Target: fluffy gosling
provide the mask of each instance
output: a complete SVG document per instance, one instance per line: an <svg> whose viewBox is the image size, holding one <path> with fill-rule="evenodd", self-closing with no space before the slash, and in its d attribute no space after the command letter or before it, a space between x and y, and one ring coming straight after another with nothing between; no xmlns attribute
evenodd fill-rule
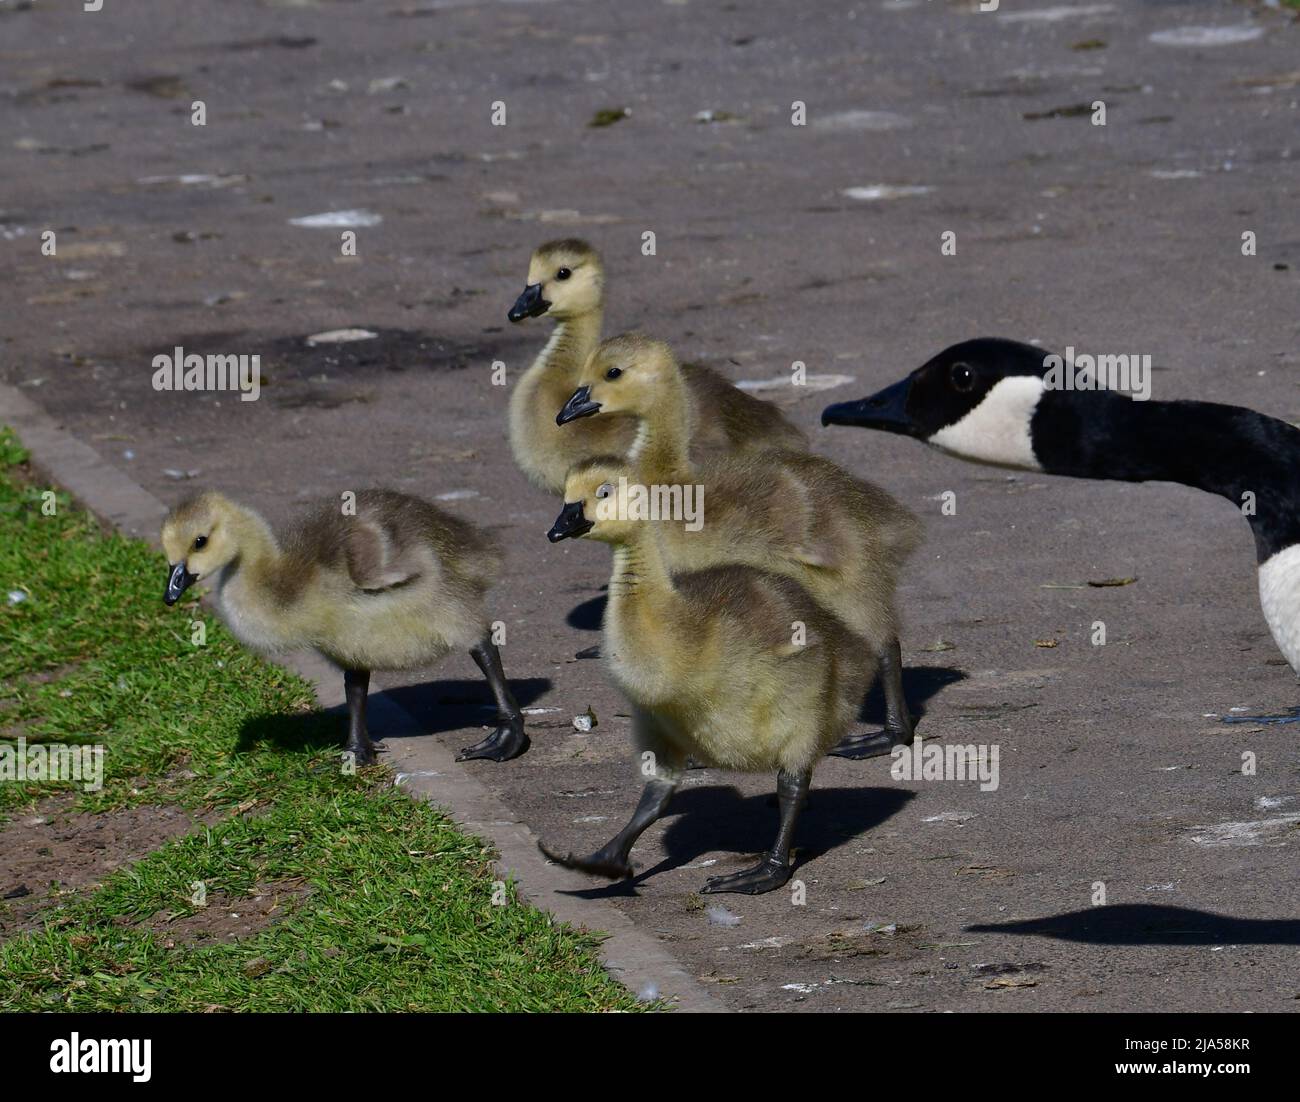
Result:
<svg viewBox="0 0 1300 1102"><path fill-rule="evenodd" d="M454 650L468 650L488 682L497 704L499 725L491 735L461 752L460 759L482 758L503 762L524 753L529 745L522 715L508 684L483 611L483 597L499 572L502 557L495 541L477 527L418 498L383 489L357 492L354 513L346 513L340 501L324 501L277 537L261 515L215 492L202 493L173 508L163 526L161 540L171 568L163 600L172 606L193 583L215 576L218 607L234 635L248 648L268 656L312 648L343 669L349 719L346 749L361 764L373 762L375 754L365 720L370 671L408 669L431 664Z"/></svg>
<svg viewBox="0 0 1300 1102"><path fill-rule="evenodd" d="M526 286L507 315L512 323L543 316L556 322L551 338L512 390L509 409L509 441L518 466L535 486L557 495L563 493L566 473L575 462L597 455L624 454L632 444L636 426L627 418L611 418L588 422L561 432L553 417L578 384L577 375L600 339L604 307L605 272L599 253L584 240L568 239L544 243L531 256ZM690 405L709 409L709 416L694 424L689 435L691 449L699 454L750 450L768 447L805 448L808 440L777 407L741 391L718 372L690 363L682 367Z"/></svg>
<svg viewBox="0 0 1300 1102"><path fill-rule="evenodd" d="M681 371L671 349L664 343L637 333L606 339L589 358L576 389L557 416L558 424L581 424L613 413L636 420L639 431L626 460L634 482L646 487L671 488L701 485L709 502L702 527L692 532L675 523L664 532L670 560L681 570L735 562L788 575L869 644L882 663L886 718L884 732L854 733L832 753L857 760L889 753L895 745L912 742L915 728L904 695L896 607L897 580L906 561L920 543L922 530L916 517L882 488L853 476L827 458L796 450L772 448L693 463L687 451L688 411ZM713 411L701 406L697 416L708 417Z"/></svg>
<svg viewBox="0 0 1300 1102"><path fill-rule="evenodd" d="M733 875L712 877L701 891L757 894L774 890L790 879L790 846L816 763L849 730L873 672L871 649L788 577L737 565L673 574L656 523L624 518L635 515L625 487L604 481L600 469L575 470L568 479L563 510L548 535L552 542L581 535L614 545L614 565L605 617L603 650L613 680L632 704L637 755L644 770L648 758L652 773L630 822L612 839L589 857L540 848L561 865L613 879L631 876L630 851L637 838L665 812L687 761L742 771L777 771L780 823L772 848L757 866Z"/></svg>

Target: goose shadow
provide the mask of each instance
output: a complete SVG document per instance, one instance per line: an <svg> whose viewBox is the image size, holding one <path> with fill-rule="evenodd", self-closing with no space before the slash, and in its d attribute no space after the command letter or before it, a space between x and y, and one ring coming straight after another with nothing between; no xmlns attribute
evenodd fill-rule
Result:
<svg viewBox="0 0 1300 1102"><path fill-rule="evenodd" d="M561 894L590 899L637 895L637 886L645 879L709 853L722 851L743 856L764 854L771 845L777 829L779 812L769 805L769 793L745 797L732 785L712 785L679 789L674 795L666 814L673 817L661 841L668 855L626 880L599 884L587 889L564 890ZM796 829L794 851L796 877L809 862L871 831L898 813L915 794L897 788L814 788ZM553 849L564 850L563 839L547 837L545 841ZM611 814L611 836L623 820L622 814ZM700 870L702 886L704 879L721 869Z"/></svg>
<svg viewBox="0 0 1300 1102"><path fill-rule="evenodd" d="M417 737L494 725L496 710L489 688L483 680L460 679L430 682L384 690L383 694L404 708L415 720L415 729L387 730L371 717L370 736L377 745L391 739ZM241 725L235 748L236 754L252 751L261 744L268 744L282 750L307 753L329 748L342 749L346 735L346 707L341 705L323 711L300 714L266 714L249 717ZM545 678L511 678L509 683L521 708L527 708L551 688L552 682ZM372 690L371 699L381 694Z"/></svg>
<svg viewBox="0 0 1300 1102"><path fill-rule="evenodd" d="M607 593L602 592L596 596L580 602L572 607L566 616L566 623L574 629L586 631L601 631L604 615L607 603Z"/></svg>
<svg viewBox="0 0 1300 1102"><path fill-rule="evenodd" d="M237 754L251 753L265 743L285 752L308 754L331 748L341 751L346 733L337 709L323 712L279 714L267 713L246 717L241 724L234 750Z"/></svg>
<svg viewBox="0 0 1300 1102"><path fill-rule="evenodd" d="M1192 945L1259 944L1300 945L1300 919L1245 919L1186 908L1151 904L1127 904L1102 906L1023 921L965 926L968 932L1043 936L1059 940L1106 945Z"/></svg>
<svg viewBox="0 0 1300 1102"><path fill-rule="evenodd" d="M497 712L490 689L482 678L432 681L386 689L385 694L413 717L416 722L416 729L386 735L378 731L372 731L373 739L417 737L485 726L495 726ZM521 709L529 707L551 689L553 683L547 678L527 678L507 677L508 683Z"/></svg>
<svg viewBox="0 0 1300 1102"><path fill-rule="evenodd" d="M905 666L902 672L903 693L914 721L918 722L927 713L926 704L941 691L951 685L967 679L969 675L960 669L946 666ZM883 727L886 715L882 682L880 677L876 677L864 700L858 716L860 722Z"/></svg>

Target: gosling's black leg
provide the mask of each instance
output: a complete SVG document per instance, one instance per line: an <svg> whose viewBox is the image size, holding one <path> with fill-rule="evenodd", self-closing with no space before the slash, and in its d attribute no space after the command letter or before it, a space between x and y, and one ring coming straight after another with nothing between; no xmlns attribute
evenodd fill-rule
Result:
<svg viewBox="0 0 1300 1102"><path fill-rule="evenodd" d="M366 705L370 672L366 670L345 669L344 673L345 693L348 711L348 734L344 750L353 754L356 765L367 765L375 762L375 750L368 734L366 719Z"/></svg>
<svg viewBox="0 0 1300 1102"><path fill-rule="evenodd" d="M912 743L914 735L914 722L910 714L903 690L901 648L896 637L886 647L880 657L880 673L886 708L885 726L882 732L864 733L847 736L829 751L829 755L859 760L889 754L895 746Z"/></svg>
<svg viewBox="0 0 1300 1102"><path fill-rule="evenodd" d="M780 825L772 848L757 866L733 875L710 877L701 893L727 893L760 894L777 889L788 881L792 873L789 857L796 821L807 799L811 775L811 769L796 774L782 770L778 776L778 795L780 807Z"/></svg>
<svg viewBox="0 0 1300 1102"><path fill-rule="evenodd" d="M915 732L915 724L905 697L902 678L903 668L900 643L895 636L881 657L881 674L886 707L885 733L891 736L891 745L912 744Z"/></svg>
<svg viewBox="0 0 1300 1102"><path fill-rule="evenodd" d="M503 762L521 755L530 747L530 740L525 730L523 715L505 677L498 648L488 636L469 652L486 679L494 695L498 713L498 727L483 740L461 751L456 760L485 759Z"/></svg>
<svg viewBox="0 0 1300 1102"><path fill-rule="evenodd" d="M676 786L675 782L654 778L645 785L637 807L627 825L598 851L584 858L569 853L564 855L552 851L539 841L539 848L550 859L566 867L613 879L627 878L634 875L629 859L632 846L642 833L654 822L664 814Z"/></svg>

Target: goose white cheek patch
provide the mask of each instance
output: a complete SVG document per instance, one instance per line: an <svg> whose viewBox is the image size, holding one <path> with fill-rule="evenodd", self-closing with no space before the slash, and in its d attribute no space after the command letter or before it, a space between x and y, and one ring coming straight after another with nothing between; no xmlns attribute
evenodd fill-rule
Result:
<svg viewBox="0 0 1300 1102"><path fill-rule="evenodd" d="M1258 572L1261 607L1275 641L1292 668L1300 673L1300 545L1294 545L1276 553L1261 565Z"/></svg>
<svg viewBox="0 0 1300 1102"><path fill-rule="evenodd" d="M963 458L985 463L1040 470L1040 465L1033 451L1030 433L1032 417L1044 390L1043 380L1035 376L1012 376L1000 380L976 407L955 423L947 426L930 436L928 443Z"/></svg>

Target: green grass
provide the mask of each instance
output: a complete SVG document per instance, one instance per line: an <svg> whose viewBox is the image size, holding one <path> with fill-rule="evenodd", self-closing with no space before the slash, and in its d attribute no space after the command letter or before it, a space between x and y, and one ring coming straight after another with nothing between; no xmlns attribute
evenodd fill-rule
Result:
<svg viewBox="0 0 1300 1102"><path fill-rule="evenodd" d="M104 745L105 784L94 794L75 784L0 782L0 823L63 789L78 809L105 815L131 805L176 804L214 824L164 845L97 888L53 902L39 927L0 943L0 1009L102 1011L442 1011L446 1010L579 1011L636 1009L640 1005L598 965L593 937L555 923L507 890L505 905L494 905L490 850L428 805L403 796L382 767L347 776L340 770L339 721L316 713L308 683L243 651L194 601L167 610L161 600L166 564L144 544L104 533L60 494L54 517L42 514L42 490L24 477L22 449L8 430L0 431L0 729L8 739ZM170 939L166 920L202 912L190 902L195 881L223 899L244 897L254 886L285 882L307 888L280 920L238 943ZM191 621L205 624L206 644L191 642Z"/></svg>

